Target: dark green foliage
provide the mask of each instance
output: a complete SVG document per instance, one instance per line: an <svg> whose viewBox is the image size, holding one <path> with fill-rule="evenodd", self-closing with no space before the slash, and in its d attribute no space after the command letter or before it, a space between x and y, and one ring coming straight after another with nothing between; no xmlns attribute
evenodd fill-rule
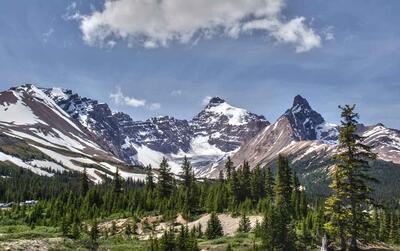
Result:
<svg viewBox="0 0 400 251"><path fill-rule="evenodd" d="M89 234L91 242L92 249L95 250L96 250L98 245L99 231L97 222L96 220L92 223Z"/></svg>
<svg viewBox="0 0 400 251"><path fill-rule="evenodd" d="M89 179L87 175L86 167L85 166L83 173L81 175L81 185L80 183L81 195L84 196L85 196L89 189Z"/></svg>
<svg viewBox="0 0 400 251"><path fill-rule="evenodd" d="M113 181L114 183L114 193L118 194L121 193L122 189L121 180L121 178L119 174L119 169L117 168L115 173Z"/></svg>
<svg viewBox="0 0 400 251"><path fill-rule="evenodd" d="M166 158L163 158L159 168L158 171L159 172L158 177L158 182L157 187L158 185L158 191L160 198L165 198L169 197L172 193L174 189L174 182L168 163Z"/></svg>
<svg viewBox="0 0 400 251"><path fill-rule="evenodd" d="M374 180L369 176L367 172L370 168L369 161L375 159L376 156L371 151L369 146L363 144L363 138L357 134L358 114L354 112L355 106L347 105L339 108L342 110L341 116L342 118L339 140L338 153L335 157L337 163L332 172L332 182L331 187L334 193L328 199L326 205L327 213L330 219L326 226L327 231L334 235L338 236L340 240L340 245L342 249L346 249L346 237L350 235L350 245L349 250L358 250L358 241L367 242L366 231L370 226L370 215L368 211L373 202L371 198L371 194L372 190L367 183Z"/></svg>
<svg viewBox="0 0 400 251"><path fill-rule="evenodd" d="M147 173L146 180L146 188L151 191L153 191L155 187L154 178L153 174L152 167L151 165L148 165L146 169Z"/></svg>
<svg viewBox="0 0 400 251"><path fill-rule="evenodd" d="M220 220L219 220L217 215L213 212L212 214L211 212L210 218L207 223L207 228L205 234L208 240L209 239L215 239L219 237L223 236L223 231Z"/></svg>
<svg viewBox="0 0 400 251"><path fill-rule="evenodd" d="M225 164L226 178L229 181L231 178L232 171L234 170L233 161L232 163L231 159L229 155Z"/></svg>
<svg viewBox="0 0 400 251"><path fill-rule="evenodd" d="M250 221L248 217L247 218L246 214L242 214L241 219L239 223L238 233L239 232L246 233L250 231L251 229Z"/></svg>

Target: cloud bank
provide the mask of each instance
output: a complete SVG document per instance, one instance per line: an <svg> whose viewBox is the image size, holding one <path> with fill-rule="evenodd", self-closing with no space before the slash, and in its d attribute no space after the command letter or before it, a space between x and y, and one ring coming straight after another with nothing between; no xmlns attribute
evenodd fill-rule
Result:
<svg viewBox="0 0 400 251"><path fill-rule="evenodd" d="M111 93L109 97L110 97L111 101L116 105L123 106L128 106L136 108L140 107L144 107L150 110L157 110L161 108L161 104L157 103L153 103L147 104L147 101L143 99L139 99L131 97L124 95L120 87L117 87L115 93Z"/></svg>
<svg viewBox="0 0 400 251"><path fill-rule="evenodd" d="M83 34L83 40L88 44L94 46L108 46L111 40L113 44L117 41L125 41L130 47L139 44L146 48L166 47L175 42L184 44L195 43L201 39L207 39L217 36L224 36L234 38L257 31L268 37L272 37L276 42L291 45L300 53L321 46L321 37L306 22L304 17L298 17L288 20L282 13L285 7L285 0L106 0L102 9L93 11L87 15L75 15L75 19L80 19L80 28Z"/></svg>

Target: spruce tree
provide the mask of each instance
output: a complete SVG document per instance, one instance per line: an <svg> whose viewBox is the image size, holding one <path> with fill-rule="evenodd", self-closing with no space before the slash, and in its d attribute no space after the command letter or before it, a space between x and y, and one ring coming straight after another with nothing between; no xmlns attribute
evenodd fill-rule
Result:
<svg viewBox="0 0 400 251"><path fill-rule="evenodd" d="M207 223L207 228L205 234L208 240L209 239L215 239L219 237L223 236L223 231L220 220L219 219L217 215L213 212L212 214L211 212L210 218Z"/></svg>
<svg viewBox="0 0 400 251"><path fill-rule="evenodd" d="M146 177L146 188L151 191L155 188L154 175L153 177L152 166L150 165L148 165L146 169L147 172Z"/></svg>
<svg viewBox="0 0 400 251"><path fill-rule="evenodd" d="M128 237L132 235L133 233L132 228L130 223L128 222L125 228L125 233Z"/></svg>
<svg viewBox="0 0 400 251"><path fill-rule="evenodd" d="M189 233L188 228L181 225L178 235L176 237L176 243L177 247L176 249L180 251L185 251L188 249L189 239Z"/></svg>
<svg viewBox="0 0 400 251"><path fill-rule="evenodd" d="M196 236L196 232L194 228L192 228L190 232L188 241L187 246L187 251L199 251L199 249Z"/></svg>
<svg viewBox="0 0 400 251"><path fill-rule="evenodd" d="M251 176L250 187L251 185L251 196L254 204L261 198L263 198L265 193L264 180L264 178L262 174L261 169L259 165L257 165L253 170Z"/></svg>
<svg viewBox="0 0 400 251"><path fill-rule="evenodd" d="M249 163L246 161L244 161L241 170L240 174L241 192L241 201L245 200L247 197L251 197L250 185L251 173Z"/></svg>
<svg viewBox="0 0 400 251"><path fill-rule="evenodd" d="M272 211L274 218L273 223L274 227L273 232L274 241L276 241L277 249L288 250L293 250L294 245L293 230L293 226L291 225L292 217L291 197L292 191L292 176L287 157L279 154L278 163L278 168L276 177L275 194L275 207Z"/></svg>
<svg viewBox="0 0 400 251"><path fill-rule="evenodd" d="M369 161L375 159L376 155L372 153L370 147L363 143L363 138L357 134L357 128L359 115L354 112L355 106L344 105L344 107L338 106L341 110L341 118L342 118L339 138L338 153L334 158L337 162L333 172L332 182L333 195L332 200L338 201L332 204L338 204L349 210L349 223L345 231L350 237L350 244L349 251L359 250L357 241L366 241L365 234L365 230L369 228L369 221L370 216L368 212L370 206L373 202L370 195L372 191L368 183L376 180L369 176L367 172L370 167Z"/></svg>
<svg viewBox="0 0 400 251"><path fill-rule="evenodd" d="M78 222L74 222L76 223L73 223L71 231L71 238L75 239L79 239L80 235L80 224Z"/></svg>
<svg viewBox="0 0 400 251"><path fill-rule="evenodd" d="M228 181L231 179L231 175L234 168L233 165L233 161L232 163L231 159L229 155L225 164L226 176L226 177Z"/></svg>
<svg viewBox="0 0 400 251"><path fill-rule="evenodd" d="M184 158L181 168L182 168L182 170L180 174L182 178L184 187L188 188L190 189L194 181L194 175L192 167L190 162L185 155Z"/></svg>
<svg viewBox="0 0 400 251"><path fill-rule="evenodd" d="M172 227L171 229L167 230L165 230L163 235L160 241L160 250L167 251L175 251L176 249L175 237L173 231Z"/></svg>
<svg viewBox="0 0 400 251"><path fill-rule="evenodd" d="M324 225L325 230L333 237L338 237L341 250L346 250L347 245L346 234L345 230L347 226L350 221L350 208L346 207L345 202L346 198L344 193L342 193L340 188L341 186L339 175L342 175L338 172L338 168L334 168L332 172L332 182L330 186L336 193L327 198L325 202L325 213L329 220Z"/></svg>
<svg viewBox="0 0 400 251"><path fill-rule="evenodd" d="M90 232L90 237L92 248L93 250L97 250L98 244L99 232L98 225L96 220L94 220L91 227Z"/></svg>
<svg viewBox="0 0 400 251"><path fill-rule="evenodd" d="M195 177L192 166L190 162L185 155L182 165L182 169L181 176L183 180L183 184L184 198L183 202L184 204L184 209L185 213L189 213L194 211L196 209L195 188Z"/></svg>
<svg viewBox="0 0 400 251"><path fill-rule="evenodd" d="M284 206L288 208L290 206L290 202L292 191L292 176L287 157L283 155L279 155L278 158L278 168L276 178L275 191L276 199L276 203Z"/></svg>
<svg viewBox="0 0 400 251"><path fill-rule="evenodd" d="M84 170L82 174L81 175L80 183L81 195L84 196L85 196L89 189L89 179L88 179L86 167L84 167Z"/></svg>
<svg viewBox="0 0 400 251"><path fill-rule="evenodd" d="M114 176L114 193L118 193L117 194L121 192L122 191L121 178L119 174L119 168L117 168L115 173Z"/></svg>
<svg viewBox="0 0 400 251"><path fill-rule="evenodd" d="M171 173L170 168L168 164L167 159L164 157L161 162L160 166L158 170L159 174L158 175L158 192L160 197L163 198L168 198L171 194L173 190L174 186L173 182L173 177Z"/></svg>
<svg viewBox="0 0 400 251"><path fill-rule="evenodd" d="M241 219L239 223L238 233L239 232L246 233L250 231L251 229L250 221L248 217L247 217L245 213L243 213L241 217Z"/></svg>
<svg viewBox="0 0 400 251"><path fill-rule="evenodd" d="M272 201L274 197L274 185L275 187L274 177L273 175L270 167L267 167L265 171L265 186L264 184L265 189L265 193L266 197Z"/></svg>

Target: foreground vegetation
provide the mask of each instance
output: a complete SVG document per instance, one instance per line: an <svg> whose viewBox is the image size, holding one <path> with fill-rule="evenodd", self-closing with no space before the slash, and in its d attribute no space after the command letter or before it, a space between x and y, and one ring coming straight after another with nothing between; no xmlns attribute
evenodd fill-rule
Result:
<svg viewBox="0 0 400 251"><path fill-rule="evenodd" d="M2 164L0 183L0 199L7 201L21 201L27 199L38 199L40 203L31 207L16 205L9 209L2 210L0 214L0 242L25 239L39 239L49 241L48 245L63 249L157 250L198 250L202 248L212 248L220 250L317 250L322 245L324 249L357 250L371 243L384 243L395 245L400 244L400 212L397 206L377 205L370 196L372 190L369 185L375 180L368 177L369 161L375 157L355 133L358 115L354 113L354 107L347 106L342 109L342 126L340 134L339 154L335 156L336 166L331 170L332 192L330 198L310 198L289 165L287 157L279 156L277 170L258 166L251 168L247 162L235 168L229 158L219 179L199 182L195 178L190 162L185 158L182 164L182 171L179 177L172 175L166 159L162 160L160 166L156 171L147 166L147 178L145 183L129 180L122 180L117 171L113 180L105 178L104 184L95 185L90 182L86 172L82 174L71 173L57 174L52 178L35 176L30 172L7 164ZM225 236L217 213L228 213L242 218L235 236ZM179 213L188 221L195 220L205 213L211 213L206 226L189 226L185 223L172 224ZM171 222L168 227L161 230L156 226L162 222L149 222L147 216L160 216L164 222ZM263 220L251 227L248 215L263 215ZM117 226L117 219L129 219L121 226ZM104 222L110 222L109 227L104 227ZM329 241L322 244L323 237ZM155 182L154 172L158 176Z"/></svg>

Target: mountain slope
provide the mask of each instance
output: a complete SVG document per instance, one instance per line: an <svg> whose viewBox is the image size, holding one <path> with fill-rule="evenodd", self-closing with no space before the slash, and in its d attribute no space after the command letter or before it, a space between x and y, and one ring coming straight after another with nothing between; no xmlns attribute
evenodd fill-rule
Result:
<svg viewBox="0 0 400 251"><path fill-rule="evenodd" d="M122 169L122 174L127 177L133 177L137 176L124 163L102 148L96 141L96 137L61 108L40 89L32 85L23 85L0 93L0 145L2 153L0 161L7 161L32 170L49 175L56 171L69 170L82 171L87 166L87 171L92 180L100 183L103 175L112 176L118 166Z"/></svg>

